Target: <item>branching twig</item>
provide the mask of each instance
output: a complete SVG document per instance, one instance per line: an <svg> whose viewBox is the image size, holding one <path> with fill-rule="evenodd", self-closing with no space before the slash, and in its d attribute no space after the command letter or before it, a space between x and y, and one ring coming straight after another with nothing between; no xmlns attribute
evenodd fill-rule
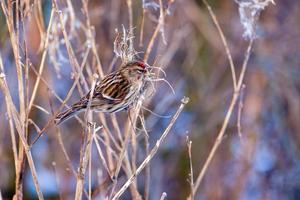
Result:
<svg viewBox="0 0 300 200"><path fill-rule="evenodd" d="M42 57L39 68L39 73L38 71L39 76L37 76L36 82L35 82L32 94L29 102L28 109L28 113L30 113L32 106L36 96L38 87L39 87L42 74L44 69L45 63L46 58L48 50L49 37L52 24L54 12L54 10L52 7L51 12L49 22L46 35L45 42L43 45L44 49L42 56Z"/></svg>
<svg viewBox="0 0 300 200"><path fill-rule="evenodd" d="M92 143L92 139L95 129L95 124L90 124L92 120L92 114L90 109L91 103L91 99L93 95L97 80L97 76L93 81L91 91L89 103L86 110L85 117L85 123L86 125L84 133L84 137L81 148L80 155L80 161L78 169L77 180L76 190L75 199L77 200L81 200L82 198L82 194L84 182L84 178L86 170L86 169L90 156L91 147Z"/></svg>
<svg viewBox="0 0 300 200"><path fill-rule="evenodd" d="M27 158L32 175L37 194L39 199L43 199L43 195L40 188L34 163L33 160L30 149L25 138L23 130L19 117L18 113L13 103L11 95L10 95L8 87L6 83L5 76L0 76L0 87L2 90L6 98L9 110L8 112L10 112L16 128L20 139L21 144L24 149L25 154ZM20 192L22 191L18 191L16 192Z"/></svg>
<svg viewBox="0 0 300 200"><path fill-rule="evenodd" d="M245 73L249 59L254 39L252 37L249 43L245 54L245 58L243 63L241 72L235 89L234 90L233 96L221 128L216 139L212 148L196 180L193 190L195 194L197 190L215 154L223 138L235 106L238 100L241 90L242 84L244 80ZM214 16L213 12L206 1L207 0L203 0L204 4L205 3L209 10L212 17L216 19ZM219 34L223 36L222 30L218 28ZM229 54L227 54L229 60L232 58L229 58Z"/></svg>
<svg viewBox="0 0 300 200"><path fill-rule="evenodd" d="M160 138L157 140L156 144L152 149L149 154L140 165L137 169L122 187L114 196L112 199L115 200L120 198L120 197L135 179L137 176L145 167L151 160L156 153L159 148L161 144L164 140L168 134L170 130L174 124L176 120L186 104L188 103L189 99L190 98L185 97L181 100L181 104L179 107L177 111L174 115L172 119Z"/></svg>
<svg viewBox="0 0 300 200"><path fill-rule="evenodd" d="M220 131L219 132L211 151L210 151L209 155L204 164L196 180L194 188L194 192L195 194L207 170L210 163L216 152L216 151L221 143L222 140L226 130L231 116L238 99L241 87L241 84L244 79L245 72L247 67L248 61L250 55L250 51L252 47L253 42L252 38L247 49L245 58L241 73L239 79L239 83L237 88L237 92L234 93L229 107L224 120Z"/></svg>

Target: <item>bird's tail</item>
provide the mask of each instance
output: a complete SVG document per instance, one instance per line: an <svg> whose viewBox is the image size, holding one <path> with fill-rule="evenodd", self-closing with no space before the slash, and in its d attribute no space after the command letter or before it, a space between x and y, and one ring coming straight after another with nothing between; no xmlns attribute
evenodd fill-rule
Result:
<svg viewBox="0 0 300 200"><path fill-rule="evenodd" d="M76 115L80 112L84 110L87 106L86 102L79 101L79 102L72 105L72 107L58 114L54 120L55 124L57 124L57 125Z"/></svg>
<svg viewBox="0 0 300 200"><path fill-rule="evenodd" d="M79 101L71 106L72 107L56 115L55 119L53 120L49 120L47 124L45 126L41 131L39 131L38 135L34 140L30 146L31 146L40 138L43 133L53 122L58 125L59 124L63 122L68 119L77 114L85 109L86 109L88 100L83 98Z"/></svg>

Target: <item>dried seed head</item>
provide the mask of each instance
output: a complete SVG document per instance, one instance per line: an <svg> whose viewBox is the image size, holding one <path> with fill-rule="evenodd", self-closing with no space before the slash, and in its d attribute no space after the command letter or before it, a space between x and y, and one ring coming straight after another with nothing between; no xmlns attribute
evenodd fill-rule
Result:
<svg viewBox="0 0 300 200"><path fill-rule="evenodd" d="M123 25L123 30L121 34L117 29L116 31L117 35L114 42L114 53L115 53L117 57L121 58L121 59L123 63L127 63L133 61L137 53L134 48L133 45L133 40L134 36L133 33L133 29L127 30L126 31Z"/></svg>
<svg viewBox="0 0 300 200"><path fill-rule="evenodd" d="M259 17L261 11L265 9L265 7L269 5L270 3L275 4L273 0L235 0L235 2L239 5L239 9L240 21L244 29L243 37L246 39L253 39L257 37L256 32L256 24Z"/></svg>

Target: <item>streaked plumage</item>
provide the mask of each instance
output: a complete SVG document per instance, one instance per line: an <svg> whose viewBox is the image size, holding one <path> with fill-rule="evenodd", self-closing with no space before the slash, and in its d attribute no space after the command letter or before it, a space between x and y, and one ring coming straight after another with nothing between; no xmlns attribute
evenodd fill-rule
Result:
<svg viewBox="0 0 300 200"><path fill-rule="evenodd" d="M127 63L118 70L109 74L96 84L92 98L91 97L90 107L93 111L100 112L108 112L110 113L117 112L126 108L132 104L139 96L142 92L145 80L145 76L147 72L144 63L137 61ZM59 124L82 111L86 109L89 103L91 91L90 91L77 102L72 105L71 108L58 114L55 119L55 123Z"/></svg>

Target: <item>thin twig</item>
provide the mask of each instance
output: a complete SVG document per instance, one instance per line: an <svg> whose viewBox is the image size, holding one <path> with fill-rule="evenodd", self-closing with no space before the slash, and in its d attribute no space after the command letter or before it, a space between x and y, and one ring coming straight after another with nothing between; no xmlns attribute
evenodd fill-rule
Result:
<svg viewBox="0 0 300 200"><path fill-rule="evenodd" d="M243 105L243 99L245 86L243 83L241 90L239 100L238 109L237 124L238 134L241 140L242 136L242 133L241 120Z"/></svg>
<svg viewBox="0 0 300 200"><path fill-rule="evenodd" d="M128 9L129 21L129 30L132 31L133 31L133 17L132 4L132 0L126 0ZM133 37L130 37L129 44L129 49L133 49Z"/></svg>
<svg viewBox="0 0 300 200"><path fill-rule="evenodd" d="M56 166L56 162L53 161L52 164L54 171L56 183L59 196L60 199L64 199L63 196L62 191L60 189L60 179L59 179L60 177L58 173L58 170L56 168L57 164Z"/></svg>
<svg viewBox="0 0 300 200"><path fill-rule="evenodd" d="M144 199L147 200L149 199L150 182L150 181L150 161L146 167L145 172L145 178L144 195ZM146 129L145 121L143 115L139 118L141 119L141 123L143 128L144 135L145 145L145 155L149 155L149 150L150 152L149 145L149 135Z"/></svg>
<svg viewBox="0 0 300 200"><path fill-rule="evenodd" d="M91 200L92 198L92 152L90 149L89 154L89 161L88 166L89 164L88 180L88 199ZM91 150L93 147L93 138L95 134L95 127L93 133L92 131L92 136L90 148Z"/></svg>
<svg viewBox="0 0 300 200"><path fill-rule="evenodd" d="M232 57L231 53L229 49L227 41L217 19L217 18L212 9L206 0L202 0L203 2L206 6L210 14L217 29L220 36L225 49L230 66L232 76L234 91L238 90L237 89L237 84L236 77L235 68Z"/></svg>
<svg viewBox="0 0 300 200"><path fill-rule="evenodd" d="M11 95L10 95L8 87L6 82L5 77L0 77L0 87L3 91L3 92L6 97L8 106L12 115L13 120L19 136L21 145L23 146L25 154L27 158L32 176L36 191L39 199L43 199L43 195L40 188L34 163L33 160L30 150L30 149L26 141L23 130L24 130L19 119L17 110L16 109L14 104L13 103ZM22 191L18 191L16 192L20 192ZM18 193L17 196L19 195Z"/></svg>
<svg viewBox="0 0 300 200"><path fill-rule="evenodd" d="M127 181L121 188L114 196L112 199L113 200L119 199L120 197L130 185L136 178L137 176L145 167L151 160L156 153L159 148L161 144L164 140L173 126L176 120L186 104L188 103L189 99L190 98L185 97L181 100L181 104L171 120L169 124L163 133L161 137L157 140L156 144L152 149L149 154L140 165L137 169Z"/></svg>
<svg viewBox="0 0 300 200"><path fill-rule="evenodd" d="M228 125L230 119L237 101L240 94L242 84L244 79L245 73L249 59L254 39L252 37L249 43L245 54L245 58L243 63L241 72L239 77L238 82L234 90L233 96L229 107L224 120L221 128L216 139L207 159L206 160L196 180L196 182L193 189L194 194L197 190L215 154L218 148L221 143ZM208 4L206 0L203 0L216 24L218 24L218 22L211 8ZM217 26L219 34L220 34L223 41L223 42L226 41L225 37L220 27L218 26ZM226 50L227 54L229 60L232 60L231 56ZM225 46L224 44L225 48L226 49L226 44ZM190 195L189 200L191 197Z"/></svg>
<svg viewBox="0 0 300 200"><path fill-rule="evenodd" d="M80 67L80 71L75 78L75 79L65 98L60 106L57 110L55 114L51 117L43 128L38 134L38 135L33 141L31 145L31 146L37 142L37 140L41 137L44 132L53 122L56 117L56 116L62 109L71 96L76 86L77 85L80 78L80 74L82 74L82 72L89 54L90 50L90 48L87 48L86 53L85 51L84 57L82 63ZM47 82L42 79L41 80L48 86ZM34 69L33 67L32 69ZM51 91L53 91L52 89Z"/></svg>
<svg viewBox="0 0 300 200"><path fill-rule="evenodd" d="M189 174L190 178L189 180L191 191L191 195L190 193L191 199L192 200L194 200L194 189L193 191L194 185L193 171L192 158L192 140L191 142L187 136L187 140L188 152L189 158L190 172L190 176Z"/></svg>
<svg viewBox="0 0 300 200"><path fill-rule="evenodd" d="M144 61L147 62L150 55L150 53L152 49L156 38L158 34L161 29L161 28L164 24L163 25L164 21L164 18L166 14L163 9L164 8L160 8L160 14L158 23L152 36L148 44L144 57ZM168 7L170 7L170 5L175 1L169 1L169 3ZM160 4L162 5L162 1Z"/></svg>
<svg viewBox="0 0 300 200"><path fill-rule="evenodd" d="M141 47L143 46L144 34L145 17L145 13L146 11L144 6L144 2L145 0L142 1L143 3L142 7L143 5L142 18L140 32L140 37L139 46Z"/></svg>
<svg viewBox="0 0 300 200"><path fill-rule="evenodd" d="M138 147L136 139L136 134L132 133L134 134L131 134L131 145L132 149L131 156L131 164L132 170L130 168L130 171L135 171L136 170L137 150ZM132 4L132 0L126 0L128 9L129 23L129 31L133 33L133 17ZM137 190L131 190L132 196L135 198L133 199L138 199L140 198ZM129 49L130 51L133 50L133 37L130 36L129 39ZM132 125L134 131L134 129L135 125ZM128 163L129 165L129 162ZM136 183L135 184L136 186Z"/></svg>
<svg viewBox="0 0 300 200"><path fill-rule="evenodd" d="M28 113L30 113L31 109L37 93L38 88L40 84L41 77L44 69L45 63L46 58L48 50L49 38L51 28L53 20L54 12L54 10L52 6L49 22L49 24L47 30L45 41L45 44L43 45L44 49L41 60L39 68L39 73L38 71L39 76L37 76L36 82L35 82L32 94L29 102L28 109Z"/></svg>
<svg viewBox="0 0 300 200"><path fill-rule="evenodd" d="M194 187L194 192L195 194L197 190L214 156L223 138L233 111L238 99L242 83L244 79L244 77L248 62L253 42L252 38L250 41L246 52L244 61L237 88L237 92L234 92L230 105L227 112L221 128L215 141L211 151L210 151L209 155L204 164L196 180Z"/></svg>
<svg viewBox="0 0 300 200"><path fill-rule="evenodd" d="M91 90L89 103L86 110L85 115L85 125L86 123L83 140L81 147L80 154L80 161L78 169L77 180L75 198L77 200L81 200L82 198L83 184L84 186L84 179L87 165L90 157L89 157L91 149L92 139L95 129L95 124L93 123L92 125L90 124L92 120L92 112L90 108L91 104L91 99L94 93L95 88L98 76L95 75L93 81Z"/></svg>
<svg viewBox="0 0 300 200"><path fill-rule="evenodd" d="M124 139L122 148L117 162L115 171L113 177L113 181L114 181L111 192L110 197L111 198L114 192L115 186L116 188L117 181L121 167L122 167L123 160L125 157L130 139L133 133L130 131L134 129L134 125L131 121L129 116L128 118L130 119L127 122L127 129L125 133L125 139ZM133 121L136 122L140 109L142 105L142 100L140 99L137 103L136 107L133 109L134 113Z"/></svg>
<svg viewBox="0 0 300 200"><path fill-rule="evenodd" d="M16 116L18 116L20 121L22 125L25 124L25 119L26 115L25 106L24 87L23 80L23 71L19 47L20 46L19 37L19 14L15 15L16 16L15 20L13 14L14 10L12 1L7 1L7 7L5 1L2 1L1 4L4 15L6 19L7 26L10 37L10 39L16 66L18 84L19 104L19 108L20 112ZM24 149L20 140L19 145L18 164L16 176L16 180L15 184L16 184L15 190L16 190L15 194L17 198L22 199L23 197L23 174L25 165ZM25 128L24 126L21 126L18 133L23 136L24 142L26 141ZM15 13L19 13L19 4L17 0L16 4ZM7 93L9 95L9 89ZM17 28L14 28L14 24L15 26Z"/></svg>
<svg viewBox="0 0 300 200"><path fill-rule="evenodd" d="M92 46L92 51L96 59L97 64L97 68L100 78L103 78L104 76L103 70L102 66L101 61L98 54L95 40L93 35L92 32L93 27L91 25L89 17L88 6L88 0L82 0L83 7L83 11L86 17L87 32L88 42L90 42Z"/></svg>
<svg viewBox="0 0 300 200"><path fill-rule="evenodd" d="M98 151L99 156L102 163L102 164L107 172L110 176L111 180L112 178L112 176L109 169L106 161L102 152L100 145L98 141L98 138L96 134L94 135L93 136L93 141L95 142L97 151Z"/></svg>
<svg viewBox="0 0 300 200"><path fill-rule="evenodd" d="M160 31L162 36L162 40L165 45L167 44L165 36L164 26L165 24L164 25L165 21L165 15L162 1L163 0L159 0L160 12L159 22L161 25Z"/></svg>
<svg viewBox="0 0 300 200"><path fill-rule="evenodd" d="M10 132L12 143L13 157L14 155L15 168L17 174L18 171L18 156L17 147L15 131L13 124L12 114L11 114L8 102L9 100L7 96L5 96L5 99L7 112L9 124ZM4 66L3 65L1 53L0 54L0 67L2 76L5 76Z"/></svg>
<svg viewBox="0 0 300 200"><path fill-rule="evenodd" d="M69 156L65 148L62 138L61 133L58 127L56 125L55 129L57 134L56 134L59 145L60 146L62 150L67 163L68 167L71 171L74 177L76 178L77 174L73 166ZM50 92L51 92L49 88L48 90L49 98L48 96L50 108L52 116L54 116L53 102L51 100L50 96ZM87 198L87 196L88 196L86 191L84 191Z"/></svg>
<svg viewBox="0 0 300 200"><path fill-rule="evenodd" d="M144 57L144 61L147 62L150 55L150 53L152 49L156 38L160 30L161 25L162 26L161 22L163 21L159 20L159 22L156 27L154 32L148 44L148 46L145 53Z"/></svg>

